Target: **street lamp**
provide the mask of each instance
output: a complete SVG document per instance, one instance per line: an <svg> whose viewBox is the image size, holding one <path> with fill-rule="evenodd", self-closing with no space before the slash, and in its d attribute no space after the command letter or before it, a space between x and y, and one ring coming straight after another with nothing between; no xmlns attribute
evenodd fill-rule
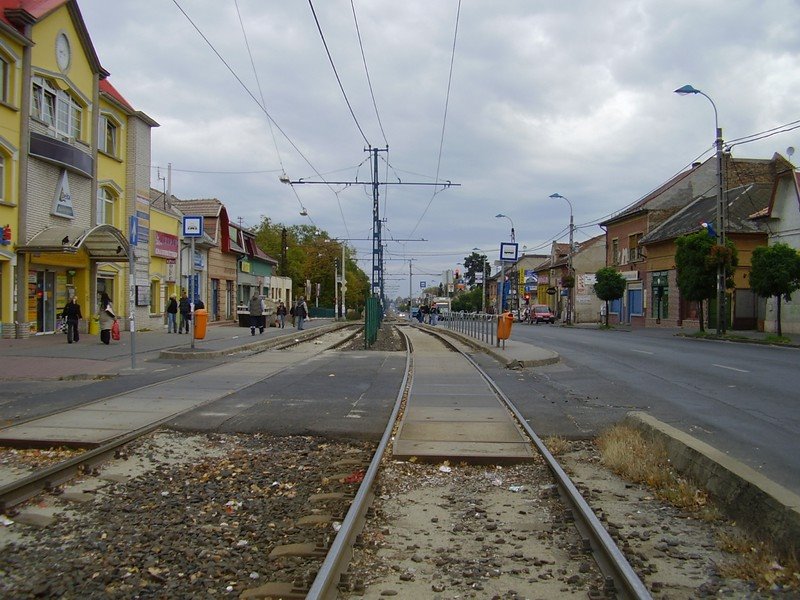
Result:
<svg viewBox="0 0 800 600"><path fill-rule="evenodd" d="M573 303L573 291L575 284L575 279L573 269L573 240L574 232L573 209L572 205L569 199L558 193L554 193L549 196L552 199L558 198L563 199L568 203L570 210L569 239L568 262L568 273L572 280L572 284L568 289L567 316L566 321L567 325L572 323Z"/></svg>
<svg viewBox="0 0 800 600"><path fill-rule="evenodd" d="M509 301L509 310L513 310L513 306L514 294L518 294L518 290L516 289L515 274L515 269L509 276L510 283L510 287L512 291L512 295ZM515 241L515 229L514 224L512 219L506 215L500 213L496 215L495 214L495 218L504 218L508 219L511 224L511 240L513 244ZM517 295L517 308L519 314L519 300ZM503 265L503 272L505 276L505 268Z"/></svg>
<svg viewBox="0 0 800 600"><path fill-rule="evenodd" d="M515 230L513 220L509 217L501 213L496 215L495 214L495 218L505 218L509 220L511 224L511 241L515 243Z"/></svg>
<svg viewBox="0 0 800 600"><path fill-rule="evenodd" d="M713 108L715 120L715 131L717 195L716 210L716 243L720 246L726 246L726 240L724 222L724 206L723 159L723 146L722 131L719 125L717 107L711 98L699 89L687 84L673 91L680 95L699 94L708 99ZM726 301L725 294L726 271L724 262L720 261L717 267L717 323L716 330L717 334L724 334L726 329L725 308Z"/></svg>

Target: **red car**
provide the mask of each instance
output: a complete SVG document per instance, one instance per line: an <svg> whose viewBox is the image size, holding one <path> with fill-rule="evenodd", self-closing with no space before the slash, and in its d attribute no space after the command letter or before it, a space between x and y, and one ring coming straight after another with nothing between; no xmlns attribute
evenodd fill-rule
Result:
<svg viewBox="0 0 800 600"><path fill-rule="evenodd" d="M529 309L529 322L538 324L539 322L555 323L555 316L549 307L545 305L532 305Z"/></svg>

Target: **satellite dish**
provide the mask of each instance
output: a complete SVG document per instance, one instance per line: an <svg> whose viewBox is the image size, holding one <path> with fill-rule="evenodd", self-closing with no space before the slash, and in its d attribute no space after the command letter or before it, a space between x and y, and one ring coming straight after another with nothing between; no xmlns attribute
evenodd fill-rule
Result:
<svg viewBox="0 0 800 600"><path fill-rule="evenodd" d="M791 146L786 149L786 152L789 158L791 158L795 151L795 148Z"/></svg>

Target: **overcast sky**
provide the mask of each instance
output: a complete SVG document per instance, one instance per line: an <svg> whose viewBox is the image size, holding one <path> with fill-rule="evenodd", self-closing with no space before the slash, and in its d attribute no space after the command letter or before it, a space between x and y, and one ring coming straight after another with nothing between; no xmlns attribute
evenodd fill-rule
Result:
<svg viewBox="0 0 800 600"><path fill-rule="evenodd" d="M369 185L283 185L278 179L284 172L291 180L370 181L371 171L366 145L390 150L378 153L381 182L452 182L459 187L392 185L380 188L388 297L408 294L408 258L413 258L413 288L438 282L442 269L454 269L476 246L496 261L501 241L508 241L512 220L521 251L547 253L553 240L566 241L570 209L566 201L548 197L556 191L571 200L579 241L603 233L595 223L634 202L695 161L712 156L715 112L706 97L674 95L673 90L689 82L713 98L726 141L800 121L800 5L797 0L572 0L567 2L471 0L448 0L314 0L262 0L78 0L95 48L114 85L134 107L161 123L152 135L152 186L163 190L168 163L172 164L172 192L180 198L219 197L232 220L256 226L264 215L278 223L315 225L337 238L351 238L365 272L371 273L372 200ZM732 148L735 157L767 158L800 145L800 128ZM314 18L315 13L337 72L332 68Z"/></svg>

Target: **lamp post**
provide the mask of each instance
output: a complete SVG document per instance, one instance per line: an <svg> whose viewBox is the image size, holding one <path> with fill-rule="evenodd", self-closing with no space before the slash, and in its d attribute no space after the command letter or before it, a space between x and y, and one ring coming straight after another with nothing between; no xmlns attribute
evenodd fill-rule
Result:
<svg viewBox="0 0 800 600"><path fill-rule="evenodd" d="M563 199L568 203L570 210L569 237L568 264L568 273L572 280L572 284L568 289L567 316L566 321L567 325L572 323L573 304L573 292L575 284L575 279L573 269L573 243L574 231L573 208L569 199L558 193L552 193L549 197L553 199L558 198Z"/></svg>
<svg viewBox="0 0 800 600"><path fill-rule="evenodd" d="M486 293L486 278L487 280L486 269L487 261L485 255L481 255L482 259L482 280L481 284L482 290L482 307L481 309L482 313L485 313ZM473 252L481 252L478 247L473 248Z"/></svg>
<svg viewBox="0 0 800 600"><path fill-rule="evenodd" d="M514 224L512 219L504 214L500 213L496 215L495 214L495 218L503 218L508 219L511 224L511 242L515 242L515 229ZM515 282L514 271L510 275L510 291L516 292ZM511 299L509 301L509 310L513 310L513 294ZM503 265L502 270L505 277L505 265ZM519 300L518 303L518 313L519 311ZM502 309L502 302L500 307ZM499 313L502 311L498 311L498 315Z"/></svg>
<svg viewBox="0 0 800 600"><path fill-rule="evenodd" d="M716 243L720 246L725 246L726 242L724 218L724 199L723 164L723 144L722 131L719 125L717 108L713 100L706 93L688 84L673 91L680 95L699 94L705 97L711 104L714 112L715 124L716 171L717 187L716 218ZM720 261L717 267L717 296L716 300L717 310L717 321L716 330L717 334L725 334L726 328L725 307L726 303L725 292L726 271L725 264Z"/></svg>
<svg viewBox="0 0 800 600"><path fill-rule="evenodd" d="M511 224L511 241L515 243L515 231L514 224L512 219L506 215L505 215L501 213L496 215L495 214L495 218L504 218L508 219Z"/></svg>

